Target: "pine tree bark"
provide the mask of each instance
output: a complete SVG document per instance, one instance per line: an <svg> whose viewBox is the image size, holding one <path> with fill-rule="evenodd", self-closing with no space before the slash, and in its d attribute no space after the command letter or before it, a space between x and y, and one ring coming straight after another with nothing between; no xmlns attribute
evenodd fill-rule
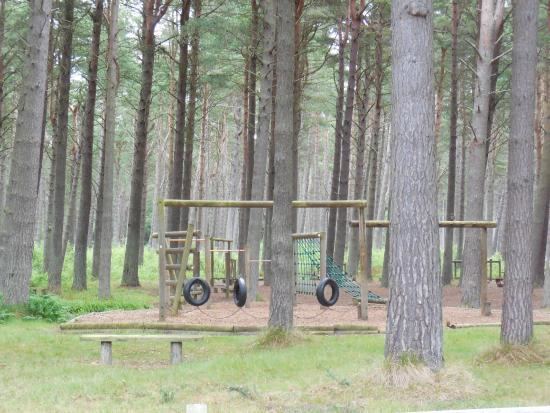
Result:
<svg viewBox="0 0 550 413"><path fill-rule="evenodd" d="M48 45L50 26L51 0L33 1L26 40L27 50L24 62L24 73L19 100L14 143L6 201L2 214L0 236L0 263L2 270L0 274L0 292L6 304L21 304L28 301L34 242L33 238L36 216L36 206L38 178L38 163L39 159L44 99L47 77Z"/></svg>
<svg viewBox="0 0 550 413"><path fill-rule="evenodd" d="M338 23L338 76L335 127L334 153L333 158L330 199L335 200L339 199L339 182L341 162L341 158L343 117L345 77L345 47L347 42L348 32L348 25L343 33L342 20ZM334 255L336 232L337 209L331 208L329 212L327 239L327 255Z"/></svg>
<svg viewBox="0 0 550 413"><path fill-rule="evenodd" d="M545 49L545 61L543 66L545 69L545 91L543 92L542 115L544 119L542 129L544 130L543 143L540 166L540 171L537 183L535 198L533 222L533 279L535 287L542 287L543 283L550 284L549 276L544 282L545 262L547 243L547 238L549 222L550 202L550 96L550 47L547 42ZM550 4L547 5L547 33L550 32ZM550 297L549 295L545 305L550 306Z"/></svg>
<svg viewBox="0 0 550 413"><path fill-rule="evenodd" d="M5 27L5 0L0 0L0 148L4 149L5 145L6 137L4 134L3 126L4 106L5 92L4 94L5 74L4 49ZM6 160L4 156L0 156L0 212L3 208L5 199L5 189L6 181L5 177L6 173Z"/></svg>
<svg viewBox="0 0 550 413"><path fill-rule="evenodd" d="M77 106L71 110L73 118L73 129L74 133L73 140L74 142L71 151L72 156L71 169L71 183L69 199L69 208L66 221L64 228L62 252L64 257L65 256L68 244L74 245L75 235L76 201L77 199L76 194L78 186L80 171L80 162L81 158L80 153L80 147L78 139L79 128L78 127L78 119L79 107Z"/></svg>
<svg viewBox="0 0 550 413"><path fill-rule="evenodd" d="M101 156L99 172L99 182L95 206L95 214L90 218L94 218L94 227L89 229L91 233L89 238L93 238L92 265L92 276L96 278L98 277L100 255L102 226L103 204L104 171L105 163L105 158L106 156L104 142L101 149ZM104 137L105 133L103 133Z"/></svg>
<svg viewBox="0 0 550 413"><path fill-rule="evenodd" d="M294 15L295 9L293 0L278 0L277 37L277 62L276 66L277 78L277 92L275 100L275 149L274 166L275 170L274 185L274 198L272 228L273 253L272 260L273 273L270 306L269 327L290 330L293 326L293 292L294 288L292 232L292 195L288 183L293 181L292 156L291 152L293 135L293 117L294 41Z"/></svg>
<svg viewBox="0 0 550 413"><path fill-rule="evenodd" d="M508 159L507 186L508 193L506 222L507 228L506 237L506 280L504 288L504 295L501 330L501 340L502 344L525 345L529 344L533 336L532 285L533 251L531 246L532 236L534 166L534 129L536 85L538 0L515 0L513 4L513 41L512 64L510 129Z"/></svg>
<svg viewBox="0 0 550 413"><path fill-rule="evenodd" d="M442 296L439 257L439 237L437 204L436 158L434 132L434 97L432 47L433 38L431 1L416 2L407 0L393 0L392 5L392 168L390 232L390 250L389 297L385 354L387 359L398 363L404 357L414 358L424 363L433 370L439 370L443 366L442 347Z"/></svg>
<svg viewBox="0 0 550 413"><path fill-rule="evenodd" d="M467 164L465 178L466 191L465 196L465 220L483 220L484 186L487 150L486 145L487 139L491 77L495 35L495 22L498 15L502 13L503 5L503 0L497 0L496 6L493 0L482 0L480 20L480 29L477 62L477 73L474 94L474 107L472 123L472 137L467 146ZM481 236L479 231L466 231L464 243L462 287L463 287L462 304L468 307L479 308L480 300L481 276L480 272L481 252Z"/></svg>
<svg viewBox="0 0 550 413"><path fill-rule="evenodd" d="M105 106L105 121L103 146L105 151L102 192L103 196L103 210L101 218L101 231L98 279L98 290L99 298L110 298L111 263L113 230L113 183L114 161L114 144L116 132L116 99L119 81L117 70L117 62L118 55L117 48L118 18L119 0L111 0L109 11L108 44L107 51L107 64Z"/></svg>
<svg viewBox="0 0 550 413"><path fill-rule="evenodd" d="M186 107L188 60L188 38L186 29L186 25L189 19L191 0L182 0L182 10L180 16L179 57L178 68L177 97L176 125L173 155L173 160L169 190L169 197L173 199L180 199L182 196L183 164L183 160L185 144L185 126ZM170 230L176 230L180 229L180 211L176 208L169 208L167 212L167 228Z"/></svg>
<svg viewBox="0 0 550 413"><path fill-rule="evenodd" d="M457 48L458 40L458 28L461 13L459 9L458 0L452 0L452 7L451 38L451 74L450 107L450 137L448 159L448 174L447 189L446 212L446 220L455 220L455 213L454 209L455 203L456 169L457 122L458 116L458 101L457 97L458 89L458 52ZM453 240L453 228L445 228L443 264L442 272L444 285L449 285L452 280Z"/></svg>
<svg viewBox="0 0 550 413"><path fill-rule="evenodd" d="M148 163L148 156L146 156L146 160L144 166L144 178L142 194L141 203L141 213L140 222L139 237L140 239L138 257L138 266L142 266L143 264L144 251L145 241L145 231L147 202L148 180L148 174L149 170Z"/></svg>
<svg viewBox="0 0 550 413"><path fill-rule="evenodd" d="M245 98L247 102L243 127L243 138L245 139L244 152L245 159L243 166L241 197L244 200L250 200L251 196L254 162L254 150L255 144L254 139L255 131L256 109L256 89L257 67L258 19L258 6L255 0L251 0L251 7L252 13L250 31L250 44L247 59L246 70L247 80L245 83ZM250 209L246 208L239 209L239 237L238 241L239 248L248 249L248 244L247 240L249 227L250 213ZM239 273L244 275L245 269L244 254L239 254ZM255 300L255 296L251 296L251 299Z"/></svg>
<svg viewBox="0 0 550 413"><path fill-rule="evenodd" d="M182 199L190 199L191 195L193 163L193 151L194 139L195 119L198 81L199 59L200 35L198 27L195 26L191 41L190 71L189 76L189 98L187 112L187 118L185 134L184 162L182 196ZM180 228L187 228L189 221L189 208L181 208L180 223ZM201 12L201 0L193 0L194 12L194 19L200 18Z"/></svg>
<svg viewBox="0 0 550 413"><path fill-rule="evenodd" d="M268 159L272 105L272 96L275 43L275 0L263 0L260 5L263 16L263 30L262 34L263 48L260 73L260 91L258 105L259 109L256 133L256 142L255 146L251 196L252 200L264 200ZM250 260L259 260L260 246L264 221L264 211L260 209L251 209L248 231L248 245ZM250 282L249 289L251 298L255 299L257 295L259 272L259 265L250 265ZM264 241L264 249L267 247Z"/></svg>
<svg viewBox="0 0 550 413"><path fill-rule="evenodd" d="M273 256L272 229L272 209L267 209L265 215L265 228L263 240L264 241L263 260L270 260L269 262L265 262L264 267L264 286L270 286L273 278L273 270L271 261ZM274 155L275 149L273 132L272 132L270 137L269 146L269 155L267 171L266 194L266 200L273 200L274 192L274 176L275 172L274 167ZM274 110L272 113L272 120L274 117ZM270 127L271 131L274 131L274 127Z"/></svg>
<svg viewBox="0 0 550 413"><path fill-rule="evenodd" d="M102 21L103 17L103 0L96 0L95 8L92 18L92 39L90 48L89 63L87 76L88 82L88 87L85 105L81 140L82 144L82 171L81 188L75 245L74 272L72 288L76 290L85 290L87 286L87 263L88 237L92 192L93 149L96 99L97 89L98 64Z"/></svg>
<svg viewBox="0 0 550 413"><path fill-rule="evenodd" d="M338 195L338 200L348 200L350 160L351 130L353 115L355 92L357 64L357 59L359 47L359 36L361 24L361 16L357 10L355 0L350 0L349 5L351 17L351 39L347 86L345 108L342 130L341 160ZM347 230L347 208L339 208L337 214L336 231L336 235L334 251L334 261L338 264L343 265L346 242Z"/></svg>
<svg viewBox="0 0 550 413"><path fill-rule="evenodd" d="M154 31L156 26L167 10L170 0L163 3L155 0L145 0L143 4L143 14L142 37L141 41L142 57L141 90L136 122L135 135L133 164L127 237L124 265L121 286L140 287L138 272L139 249L140 237L140 228L142 196L144 181L144 164L146 160L146 151L150 110L155 51L155 36Z"/></svg>
<svg viewBox="0 0 550 413"><path fill-rule="evenodd" d="M380 19L376 26L375 39L376 44L375 51L375 77L374 81L375 93L375 109L369 153L369 158L368 162L369 168L367 198L366 220L374 220L375 204L375 199L377 191L379 157L378 153L382 152L383 145L379 145L380 132L381 128L382 96L383 69L382 54L382 29L381 12ZM373 228L367 228L366 239L367 258L366 262L365 273L368 279L372 279L372 262L373 232Z"/></svg>
<svg viewBox="0 0 550 413"><path fill-rule="evenodd" d="M54 217L51 242L52 249L51 266L48 276L48 290L58 294L61 290L61 275L63 267L64 257L62 253L62 240L65 210L66 168L69 100L71 71L74 10L74 0L66 0L64 4L63 18L60 24L62 36L61 47L61 59L59 65L59 75L57 112L57 122L55 146L56 157L55 168Z"/></svg>
<svg viewBox="0 0 550 413"><path fill-rule="evenodd" d="M359 72L363 71L362 75L358 78L356 89L357 99L359 106L357 110L358 114L358 123L356 145L354 189L354 199L361 199L364 191L365 159L365 151L367 124L367 118L369 106L369 81L368 77L369 49L366 44L364 48L365 63L361 64L361 54L359 55L358 70ZM359 228L350 228L350 234L348 268L348 273L354 276L357 272L359 256ZM355 208L352 212L353 221L359 219L358 210Z"/></svg>

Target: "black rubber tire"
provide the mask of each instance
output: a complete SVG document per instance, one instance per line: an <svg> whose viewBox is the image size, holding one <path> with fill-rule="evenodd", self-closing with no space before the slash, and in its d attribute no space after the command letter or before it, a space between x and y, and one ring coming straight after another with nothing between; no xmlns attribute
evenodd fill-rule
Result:
<svg viewBox="0 0 550 413"><path fill-rule="evenodd" d="M326 307L330 307L336 304L339 298L339 288L336 282L333 279L327 278L322 279L316 288L316 296L318 301L321 305ZM332 290L331 296L329 300L326 299L324 292L327 286L330 286Z"/></svg>
<svg viewBox="0 0 550 413"><path fill-rule="evenodd" d="M185 284L183 290L183 294L186 301L190 304L197 307L205 304L209 300L211 292L211 289L208 283L204 280L200 278L190 278ZM192 288L194 285L199 285L203 288L203 293L199 300L195 298L191 295Z"/></svg>
<svg viewBox="0 0 550 413"><path fill-rule="evenodd" d="M234 302L237 307L242 307L246 304L247 296L247 288L245 280L241 277L236 280L234 284L233 297Z"/></svg>

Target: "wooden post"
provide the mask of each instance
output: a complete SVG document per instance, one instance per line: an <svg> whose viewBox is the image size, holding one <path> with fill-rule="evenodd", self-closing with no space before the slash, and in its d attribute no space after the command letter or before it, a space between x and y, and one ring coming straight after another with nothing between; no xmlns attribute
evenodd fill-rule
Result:
<svg viewBox="0 0 550 413"><path fill-rule="evenodd" d="M210 253L209 257L210 261L210 266L211 272L210 279L210 283L213 287L215 281L214 278L214 254L212 251L214 248L214 242L210 237Z"/></svg>
<svg viewBox="0 0 550 413"><path fill-rule="evenodd" d="M360 256L359 263L359 280L361 292L361 300L359 310L358 318L362 320L368 320L368 281L366 271L368 255L369 251L367 251L366 240L366 234L365 215L364 208L358 208L359 220L359 252Z"/></svg>
<svg viewBox="0 0 550 413"><path fill-rule="evenodd" d="M172 365L179 364L182 362L182 342L180 341L170 342L170 361Z"/></svg>
<svg viewBox="0 0 550 413"><path fill-rule="evenodd" d="M326 232L322 232L319 234L320 242L320 278L321 280L327 277L326 270L327 248L327 237Z"/></svg>
<svg viewBox="0 0 550 413"><path fill-rule="evenodd" d="M186 277L187 264L193 238L193 230L194 228L192 224L189 224L185 243L181 261L180 264L180 268L177 281L173 304L172 305L172 313L174 316L178 314L178 312L180 305L183 285Z"/></svg>
<svg viewBox="0 0 550 413"><path fill-rule="evenodd" d="M193 254L193 277L200 277L200 257L199 244L197 241L195 250Z"/></svg>
<svg viewBox="0 0 550 413"><path fill-rule="evenodd" d="M231 253L229 252L225 252L225 282L226 288L225 295L227 299L229 296L229 290L231 274Z"/></svg>
<svg viewBox="0 0 550 413"><path fill-rule="evenodd" d="M101 364L108 365L112 365L112 342L108 341L101 341L100 360Z"/></svg>
<svg viewBox="0 0 550 413"><path fill-rule="evenodd" d="M490 305L487 301L487 228L480 229L481 233L481 257L480 261L481 269L481 277L480 300L480 307L482 316L487 316L491 315Z"/></svg>
<svg viewBox="0 0 550 413"><path fill-rule="evenodd" d="M158 210L159 239L158 246L159 244L159 320L164 322L166 315L166 306L167 302L166 285L166 274L165 270L166 266L166 255L165 250L166 244L165 233L166 229L165 214L165 209L163 201L161 199L158 203L157 211Z"/></svg>
<svg viewBox="0 0 550 413"><path fill-rule="evenodd" d="M211 247L211 241L209 236L204 236L205 242L205 279L206 281L211 283L212 287L213 286L213 282L212 277L213 277L212 268L212 263L211 256L212 258Z"/></svg>
<svg viewBox="0 0 550 413"><path fill-rule="evenodd" d="M250 257L249 250L247 246L245 246L244 257L244 270L245 281L248 291L250 284ZM255 300L255 297L248 297L246 303L246 308L250 308L251 302Z"/></svg>
<svg viewBox="0 0 550 413"><path fill-rule="evenodd" d="M327 277L326 269L327 251L327 236L326 232L321 232L319 233L320 245L320 281ZM325 307L321 305L320 306L321 309L325 309Z"/></svg>

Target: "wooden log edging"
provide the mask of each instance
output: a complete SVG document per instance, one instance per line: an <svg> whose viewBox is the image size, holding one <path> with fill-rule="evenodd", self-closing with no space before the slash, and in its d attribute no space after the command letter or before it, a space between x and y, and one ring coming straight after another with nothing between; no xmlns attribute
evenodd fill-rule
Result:
<svg viewBox="0 0 550 413"><path fill-rule="evenodd" d="M442 228L484 228L484 229L497 227L496 221L439 221L439 227ZM391 222L387 220L365 220L365 226L369 228L388 228ZM357 220L349 220L349 227L359 227L359 221Z"/></svg>
<svg viewBox="0 0 550 413"><path fill-rule="evenodd" d="M273 201L261 201L247 200L243 201L231 200L189 200L169 199L159 200L160 205L165 207L188 208L194 207L199 208L266 208L268 209L273 207ZM292 208L362 208L366 207L366 200L296 200L292 202Z"/></svg>
<svg viewBox="0 0 550 413"><path fill-rule="evenodd" d="M60 325L60 330L64 332L76 332L80 333L84 331L133 330L177 331L234 334L246 334L257 333L265 331L267 327L251 326L238 326L204 325L158 322L135 322L85 323L69 322ZM309 333L320 334L379 334L380 330L376 326L362 325L337 324L330 326L297 326L296 330Z"/></svg>
<svg viewBox="0 0 550 413"><path fill-rule="evenodd" d="M500 327L501 323L497 322L495 323L485 323L473 324L469 323L457 324L447 324L447 327L454 329L475 328L490 327ZM542 320L540 321L535 321L534 320L533 325L545 326L550 326L550 321Z"/></svg>

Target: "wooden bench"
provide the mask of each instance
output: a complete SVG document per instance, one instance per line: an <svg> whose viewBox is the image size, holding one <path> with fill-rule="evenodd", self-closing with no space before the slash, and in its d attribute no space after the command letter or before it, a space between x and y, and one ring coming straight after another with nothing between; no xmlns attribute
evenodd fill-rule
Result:
<svg viewBox="0 0 550 413"><path fill-rule="evenodd" d="M112 363L112 343L116 341L118 342L133 341L161 341L170 342L170 360L171 364L178 364L182 362L182 341L197 341L203 339L203 336L189 335L172 335L168 334L160 335L145 334L137 335L118 335L96 334L92 334L88 335L84 335L80 337L81 341L93 341L101 343L100 352L100 364L111 365Z"/></svg>

